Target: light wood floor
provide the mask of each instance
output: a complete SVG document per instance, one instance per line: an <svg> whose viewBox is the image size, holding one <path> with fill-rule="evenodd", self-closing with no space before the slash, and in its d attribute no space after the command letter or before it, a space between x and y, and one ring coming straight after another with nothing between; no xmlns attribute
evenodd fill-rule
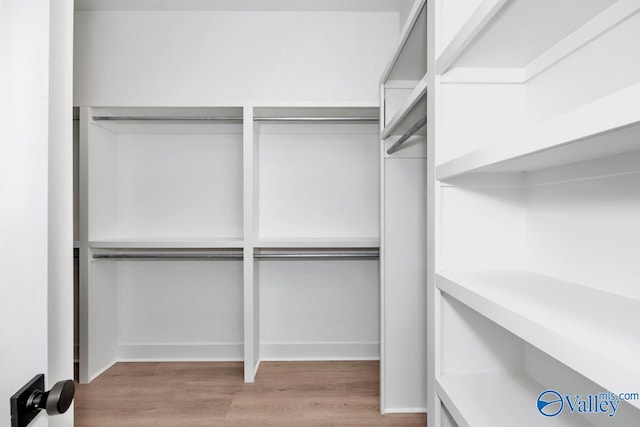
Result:
<svg viewBox="0 0 640 427"><path fill-rule="evenodd" d="M77 385L75 401L75 427L178 426L420 426L426 426L426 414L379 415L379 399L378 362L262 362L255 384L243 383L242 363L118 363L88 385Z"/></svg>

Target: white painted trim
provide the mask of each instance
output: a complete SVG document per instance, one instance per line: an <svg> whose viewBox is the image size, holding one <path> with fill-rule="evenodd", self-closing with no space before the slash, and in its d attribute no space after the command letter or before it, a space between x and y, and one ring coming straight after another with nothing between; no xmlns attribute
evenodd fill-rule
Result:
<svg viewBox="0 0 640 427"><path fill-rule="evenodd" d="M535 77L581 48L604 33L610 30L638 12L640 9L640 3L636 0L619 0L572 33L564 39L549 49L544 52L524 67L524 80L527 81Z"/></svg>
<svg viewBox="0 0 640 427"><path fill-rule="evenodd" d="M379 360L379 354L380 344L377 342L343 342L339 343L331 342L326 343L316 342L308 343L261 343L260 348L261 360L264 361L315 361L324 360Z"/></svg>
<svg viewBox="0 0 640 427"><path fill-rule="evenodd" d="M383 414L399 414L420 413L427 413L427 408L423 407L415 407L411 408L386 408Z"/></svg>
<svg viewBox="0 0 640 427"><path fill-rule="evenodd" d="M445 48L436 60L436 74L444 74L455 61L495 16L509 0L484 0Z"/></svg>
<svg viewBox="0 0 640 427"><path fill-rule="evenodd" d="M142 361L243 361L243 343L153 343L149 344L145 343L126 343L117 345L117 362Z"/></svg>
<svg viewBox="0 0 640 427"><path fill-rule="evenodd" d="M379 81L379 84L384 84L391 73L395 64L401 53L419 17L426 2L426 0L416 0L410 12L403 29L400 34L400 38L385 68Z"/></svg>

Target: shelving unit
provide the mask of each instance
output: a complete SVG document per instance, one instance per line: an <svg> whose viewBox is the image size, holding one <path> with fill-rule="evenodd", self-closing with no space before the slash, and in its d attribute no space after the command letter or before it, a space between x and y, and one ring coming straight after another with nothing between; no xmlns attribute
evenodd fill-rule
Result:
<svg viewBox="0 0 640 427"><path fill-rule="evenodd" d="M429 286L430 308L429 346L440 349L429 363L437 383L429 395L429 426L458 426L567 425L634 425L640 421L640 401L622 402L614 418L603 414L573 414L567 409L550 420L536 410L537 395L550 388L569 395L621 392L637 387L640 377L635 361L640 350L635 343L638 307L637 269L631 260L640 243L633 218L638 216L639 139L640 57L628 42L640 36L640 4L623 0L566 1L479 0L458 8L447 0L428 3L428 15L442 17L435 38L435 73L426 81L435 100L436 121L432 136L436 146L437 235L436 278ZM494 410L496 399L500 400L499 411Z"/></svg>
<svg viewBox="0 0 640 427"><path fill-rule="evenodd" d="M292 360L379 359L378 306L379 182L377 107L254 106L253 113L251 156L254 183L252 201L254 209L251 215L253 261L245 285L260 301L251 307L251 317L245 323L255 323L254 332L259 338L254 341L253 353L247 357L257 360Z"/></svg>
<svg viewBox="0 0 640 427"><path fill-rule="evenodd" d="M81 280L80 381L89 382L118 360L242 360L242 264L244 244L242 230L242 107L212 107L208 108L80 108L80 197L82 201L80 219L80 274Z"/></svg>
<svg viewBox="0 0 640 427"><path fill-rule="evenodd" d="M381 223L381 248L380 252L382 313L381 324L381 413L408 412L426 412L428 378L425 361L428 353L426 342L426 282L433 271L427 255L431 231L425 218L430 217L428 197L434 197L427 185L428 175L432 173L432 146L428 143L427 132L429 115L427 81L432 62L432 53L428 48L429 31L426 1L419 0L414 2L396 47L380 79L381 106L380 147L382 178Z"/></svg>
<svg viewBox="0 0 640 427"><path fill-rule="evenodd" d="M634 324L640 309L639 301L527 271L484 271L469 273L441 273L436 278L439 289L575 370L581 372L609 390L630 390L636 387L636 380L640 374L636 362L640 344L636 341L637 331ZM615 317L617 325L613 331L609 322ZM640 401L629 402L640 409Z"/></svg>
<svg viewBox="0 0 640 427"><path fill-rule="evenodd" d="M82 189L86 221L81 223L81 258L84 304L80 380L87 383L116 361L161 360L244 360L246 381L253 382L261 360L294 360L379 359L379 295L378 290L379 212L378 108L367 106L247 106L239 107L163 108L81 108L81 163L87 178Z"/></svg>

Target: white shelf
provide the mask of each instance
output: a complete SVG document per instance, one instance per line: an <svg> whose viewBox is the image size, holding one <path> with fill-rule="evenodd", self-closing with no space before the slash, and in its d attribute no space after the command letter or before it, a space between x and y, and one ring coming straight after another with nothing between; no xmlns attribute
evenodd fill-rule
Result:
<svg viewBox="0 0 640 427"><path fill-rule="evenodd" d="M268 248L307 248L311 249L332 248L368 248L375 249L379 248L379 239L366 237L364 238L304 238L294 239L290 238L278 239L263 239L256 241L254 246L261 249Z"/></svg>
<svg viewBox="0 0 640 427"><path fill-rule="evenodd" d="M541 415L536 408L536 400L538 396L545 388L526 374L507 374L467 374L445 375L439 378L436 385L438 395L453 417L459 427L491 426L496 427L540 427L552 425L556 427L583 427L587 425L584 417L574 415L564 411L551 420Z"/></svg>
<svg viewBox="0 0 640 427"><path fill-rule="evenodd" d="M400 36L399 40L380 79L380 84L384 84L388 81L416 81L422 78L427 72L427 31L426 0L416 0L410 12Z"/></svg>
<svg viewBox="0 0 640 427"><path fill-rule="evenodd" d="M237 11L243 12L260 11L286 12L290 11L315 12L398 12L398 2L385 0L368 0L364 2L360 0L338 0L310 1L272 0L268 1L260 0L245 0L241 1L229 0L166 0L159 1L137 0L75 0L75 10L80 12L89 11L220 11L224 12Z"/></svg>
<svg viewBox="0 0 640 427"><path fill-rule="evenodd" d="M558 117L541 126L522 141L508 141L489 146L437 166L436 175L438 180L445 180L470 172L526 172L640 149L640 83Z"/></svg>
<svg viewBox="0 0 640 427"><path fill-rule="evenodd" d="M438 288L590 379L610 390L630 390L636 388L640 381L640 367L637 362L640 346L638 338L638 327L640 308L639 301L527 271L484 271L480 272L448 272L438 274L436 281ZM640 401L630 401L633 406L640 408Z"/></svg>
<svg viewBox="0 0 640 427"><path fill-rule="evenodd" d="M421 80L398 111L393 116L381 133L381 137L385 139L393 135L401 136L412 126L426 114L426 102L427 84L426 78ZM426 134L426 127L417 133L422 135Z"/></svg>
<svg viewBox="0 0 640 427"><path fill-rule="evenodd" d="M126 249L190 249L195 248L199 249L204 248L243 248L243 241L239 239L209 238L132 238L124 239L108 239L94 240L89 242L89 247L94 248L113 249L111 248Z"/></svg>
<svg viewBox="0 0 640 427"><path fill-rule="evenodd" d="M622 1L616 4L616 0L588 1L580 0L565 0L561 2L550 0L483 0L446 46L436 60L436 69L438 74L442 74L451 68L486 69L525 69L529 78L571 53L628 16L634 10L631 2Z"/></svg>

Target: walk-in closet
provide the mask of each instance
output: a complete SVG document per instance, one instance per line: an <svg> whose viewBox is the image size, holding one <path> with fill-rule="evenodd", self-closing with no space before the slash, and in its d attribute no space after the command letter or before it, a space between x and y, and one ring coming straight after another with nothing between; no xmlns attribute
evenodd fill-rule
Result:
<svg viewBox="0 0 640 427"><path fill-rule="evenodd" d="M3 249L0 270L9 286L0 287L0 394L9 399L10 416L0 417L0 427L228 426L631 427L640 425L640 157L640 0L32 0L0 0L0 190Z"/></svg>
<svg viewBox="0 0 640 427"><path fill-rule="evenodd" d="M260 363L275 361L379 361L377 412L425 413L427 404L426 325L427 190L426 97L426 2L401 1L348 2L166 2L158 6L82 1L76 3L75 66L75 102L77 114L79 298L78 368L80 384L92 384L117 363L144 362L242 362L245 383L260 383ZM417 85L420 99L411 99Z"/></svg>

